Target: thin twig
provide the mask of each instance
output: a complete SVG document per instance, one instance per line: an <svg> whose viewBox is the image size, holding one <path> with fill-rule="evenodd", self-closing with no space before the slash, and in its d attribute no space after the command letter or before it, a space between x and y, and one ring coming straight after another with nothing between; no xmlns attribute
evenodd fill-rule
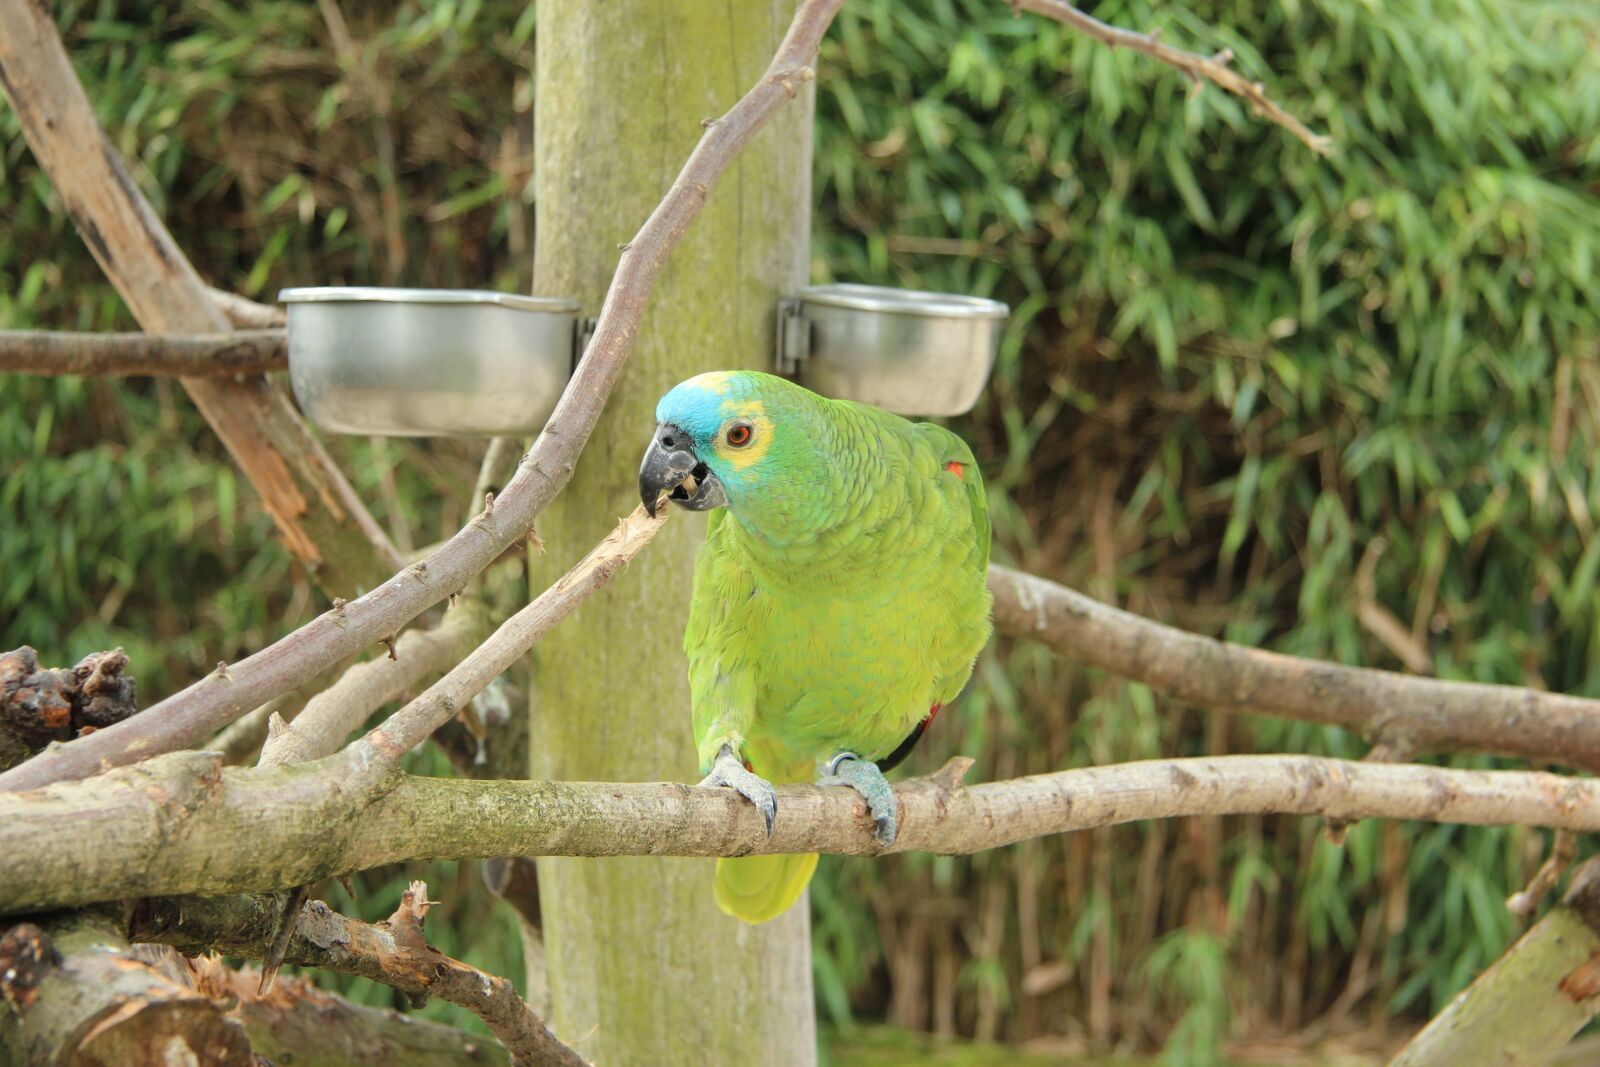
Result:
<svg viewBox="0 0 1600 1067"><path fill-rule="evenodd" d="M1049 580L995 565L989 572L997 631L1042 642L1070 659L1136 681L1188 703L1215 710L1240 711L1339 726L1411 754L1454 752L1492 753L1600 772L1600 701L1519 687L1444 681L1289 656L1228 643L1166 626L1109 606Z"/></svg>
<svg viewBox="0 0 1600 1067"><path fill-rule="evenodd" d="M425 778L396 773L374 788L363 783L372 751L359 745L318 763L289 768L225 768L202 754L176 753L90 779L23 793L0 794L0 855L27 855L0 880L0 914L172 893L216 894L258 891L398 862L502 856L737 856L758 853L978 852L1036 837L1157 818L1274 813L1600 831L1600 781L1531 771L1475 771L1279 755L1160 760L1073 770L965 787L959 781L971 761L959 758L933 776L898 783L899 836L885 851L858 796L845 788L780 786L776 822L770 838L760 813L734 791L665 783L595 783Z"/></svg>
<svg viewBox="0 0 1600 1067"><path fill-rule="evenodd" d="M337 752L351 732L359 728L373 712L447 669L471 648L488 623L482 608L472 601L463 601L433 630L410 630L398 639L395 659L380 655L355 665L330 687L311 699L292 723L277 719L269 728L269 735L260 757L259 766L310 761Z"/></svg>
<svg viewBox="0 0 1600 1067"><path fill-rule="evenodd" d="M1544 897L1552 890L1575 857L1577 841L1574 834L1567 830L1557 830L1554 835L1550 854L1525 888L1509 897L1506 902L1507 910L1518 919L1526 921L1532 917Z"/></svg>
<svg viewBox="0 0 1600 1067"><path fill-rule="evenodd" d="M237 330L281 329L287 324L287 314L282 307L260 303L230 292L206 285L207 293Z"/></svg>
<svg viewBox="0 0 1600 1067"><path fill-rule="evenodd" d="M263 373L287 369L286 340L283 330L256 330L227 333L188 335L154 335L142 333L96 333L45 331L0 331L0 372L41 375L198 377Z"/></svg>
<svg viewBox="0 0 1600 1067"><path fill-rule="evenodd" d="M482 458L479 471L468 503L467 512L468 521L483 507L486 494L497 491L505 469L515 457L518 446L518 439L507 437L496 437L491 439Z"/></svg>
<svg viewBox="0 0 1600 1067"><path fill-rule="evenodd" d="M426 943L422 923L429 906L426 883L414 881L389 919L372 925L347 918L320 901L309 901L300 910L298 927L283 953L286 962L369 978L420 1000L433 996L473 1011L506 1047L516 1067L582 1067L585 1060L555 1037L516 992L511 982L444 955ZM208 952L259 959L266 955L273 933L277 895L219 900L185 898L148 900L137 903L130 923L135 941L169 944L192 956Z"/></svg>
<svg viewBox="0 0 1600 1067"><path fill-rule="evenodd" d="M1254 111L1289 131L1315 153L1327 157L1331 152L1334 143L1329 137L1316 133L1269 98L1262 84L1245 78L1229 65L1233 57L1230 49L1209 57L1163 44L1158 36L1124 30L1096 19L1063 0L1007 0L1015 13L1025 10L1053 19L1108 46L1136 51L1173 66L1197 84L1203 79L1248 102Z"/></svg>
<svg viewBox="0 0 1600 1067"><path fill-rule="evenodd" d="M541 638L589 596L603 587L652 540L672 511L664 507L652 518L641 505L619 522L617 527L568 572L512 617L434 685L351 746L363 749L362 762L368 776L397 766L400 757L428 737L528 651Z"/></svg>
<svg viewBox="0 0 1600 1067"><path fill-rule="evenodd" d="M459 590L512 543L526 536L537 516L571 476L578 455L594 427L632 349L648 299L662 268L702 209L710 193L745 144L814 76L810 63L842 0L803 0L769 69L731 110L707 128L669 191L621 256L589 346L546 427L496 500L493 519L475 518L422 564L409 567L349 604L339 621L327 613L230 668L226 685L206 679L151 707L135 729L110 728L43 753L0 776L0 790L24 789L80 777L203 742L227 723L294 686L297 678L320 671L397 631L420 613Z"/></svg>

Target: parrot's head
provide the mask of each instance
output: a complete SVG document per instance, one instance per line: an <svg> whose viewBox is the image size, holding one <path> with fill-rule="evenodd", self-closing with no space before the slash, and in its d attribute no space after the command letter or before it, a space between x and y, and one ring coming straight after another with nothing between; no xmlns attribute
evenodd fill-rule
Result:
<svg viewBox="0 0 1600 1067"><path fill-rule="evenodd" d="M831 437L827 430L826 399L778 376L752 371L703 373L674 387L657 403L655 431L640 467L640 493L646 508L654 515L663 491L675 505L695 512L727 506L734 516L759 528L779 524L789 528L808 510L802 503L825 486Z"/></svg>

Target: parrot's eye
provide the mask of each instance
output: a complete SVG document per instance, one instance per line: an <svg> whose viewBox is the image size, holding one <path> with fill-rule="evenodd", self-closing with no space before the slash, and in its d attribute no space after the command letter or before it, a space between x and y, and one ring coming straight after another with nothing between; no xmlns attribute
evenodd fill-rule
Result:
<svg viewBox="0 0 1600 1067"><path fill-rule="evenodd" d="M744 447L749 444L753 436L752 428L746 424L740 423L732 426L726 431L725 438L729 445L736 448Z"/></svg>

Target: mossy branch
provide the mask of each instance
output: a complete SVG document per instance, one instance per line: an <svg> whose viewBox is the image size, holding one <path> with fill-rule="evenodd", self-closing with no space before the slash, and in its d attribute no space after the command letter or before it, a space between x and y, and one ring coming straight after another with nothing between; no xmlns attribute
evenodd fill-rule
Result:
<svg viewBox="0 0 1600 1067"><path fill-rule="evenodd" d="M1552 909L1415 1036L1392 1060L1389 1067L1490 1067L1507 1064L1543 1064L1552 1063L1569 1042L1600 1010L1600 859L1592 859L1576 871L1561 904Z"/></svg>
<svg viewBox="0 0 1600 1067"><path fill-rule="evenodd" d="M755 809L731 791L665 783L586 783L458 780L371 774L372 750L358 744L315 764L251 769L223 768L216 754L176 753L91 779L0 796L0 855L20 857L0 884L0 915L140 896L262 891L401 861L506 856L711 856L817 852L867 856L893 850L967 854L1035 837L1150 819L1208 815L1290 813L1345 819L1382 818L1485 825L1529 825L1593 832L1600 829L1600 781L1527 771L1472 771L1273 755L1160 760L1071 770L963 788L959 779L971 762L957 759L936 775L899 783L900 834L890 850L878 846L860 798L845 788L780 787L777 823L770 839Z"/></svg>

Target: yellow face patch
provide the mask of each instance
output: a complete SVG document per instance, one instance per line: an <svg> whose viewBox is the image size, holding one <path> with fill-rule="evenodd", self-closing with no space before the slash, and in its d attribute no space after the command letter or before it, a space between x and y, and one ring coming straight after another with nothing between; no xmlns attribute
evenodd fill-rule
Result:
<svg viewBox="0 0 1600 1067"><path fill-rule="evenodd" d="M684 384L721 396L727 394L731 386L732 378L731 372L723 371L701 373Z"/></svg>
<svg viewBox="0 0 1600 1067"><path fill-rule="evenodd" d="M719 453L734 470L745 470L763 459L771 445L773 437L773 423L765 414L763 403L759 399L725 400L720 407L720 413L724 420L723 428L719 432L716 446ZM742 447L735 447L729 444L726 437L727 423L733 420L739 420L749 425L752 431L750 442Z"/></svg>

